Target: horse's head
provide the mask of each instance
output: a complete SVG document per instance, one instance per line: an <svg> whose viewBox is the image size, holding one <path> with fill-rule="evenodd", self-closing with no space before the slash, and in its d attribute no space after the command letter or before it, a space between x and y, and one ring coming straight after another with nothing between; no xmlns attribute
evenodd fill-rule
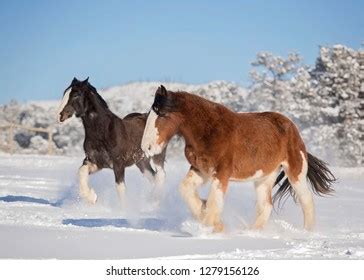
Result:
<svg viewBox="0 0 364 280"><path fill-rule="evenodd" d="M182 120L179 110L177 94L167 90L162 84L157 90L155 94L155 98L153 104L149 113L144 132L141 144L141 147L145 154L150 157L157 154L161 153L172 137L177 133Z"/></svg>
<svg viewBox="0 0 364 280"><path fill-rule="evenodd" d="M62 101L58 111L57 117L59 122L63 122L74 115L75 113L76 117L83 117L86 113L89 106L88 95L90 95L93 87L88 83L88 77L85 81L80 81L74 78L71 83L69 87L64 91Z"/></svg>

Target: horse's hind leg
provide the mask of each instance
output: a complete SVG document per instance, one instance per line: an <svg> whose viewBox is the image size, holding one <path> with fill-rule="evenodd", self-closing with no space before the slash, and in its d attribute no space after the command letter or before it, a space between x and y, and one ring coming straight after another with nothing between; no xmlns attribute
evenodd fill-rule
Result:
<svg viewBox="0 0 364 280"><path fill-rule="evenodd" d="M256 216L254 226L253 224L253 229L262 229L266 224L270 216L273 207L272 202L272 188L277 176L277 172L272 172L272 173L260 180L256 181L255 180L256 202Z"/></svg>
<svg viewBox="0 0 364 280"><path fill-rule="evenodd" d="M122 207L125 208L126 206L126 190L124 178L125 178L125 167L122 165L118 164L114 164L114 168L113 169L114 171L116 188Z"/></svg>
<svg viewBox="0 0 364 280"><path fill-rule="evenodd" d="M199 187L201 187L205 181L204 176L197 170L191 167L189 171L184 179L180 185L179 188L180 193L183 199L187 204L191 211L193 216L199 221L202 222L205 206L205 202L201 200L197 191Z"/></svg>
<svg viewBox="0 0 364 280"><path fill-rule="evenodd" d="M312 194L308 186L307 177L307 168L308 170L307 160L303 152L301 150L295 157L291 156L288 161L288 165L283 165L286 174L290 182L301 205L303 211L304 219L304 228L307 230L312 230L314 226L315 222L315 214L313 198Z"/></svg>
<svg viewBox="0 0 364 280"><path fill-rule="evenodd" d="M79 186L80 196L90 203L95 204L97 199L97 196L94 190L88 185L89 175L90 174L94 173L99 170L99 169L96 164L92 163L87 160L84 160L83 164L79 169Z"/></svg>

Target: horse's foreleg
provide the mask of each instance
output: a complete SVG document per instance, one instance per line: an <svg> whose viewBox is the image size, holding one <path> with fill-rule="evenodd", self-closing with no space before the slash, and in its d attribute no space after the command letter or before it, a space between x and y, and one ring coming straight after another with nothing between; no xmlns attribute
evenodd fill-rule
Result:
<svg viewBox="0 0 364 280"><path fill-rule="evenodd" d="M224 202L224 195L227 189L227 181L223 182L216 178L215 177L212 181L210 192L207 200L205 216L204 215L203 223L210 226L213 226L215 232L219 232L223 230L224 226L221 220L221 215L223 210Z"/></svg>
<svg viewBox="0 0 364 280"><path fill-rule="evenodd" d="M181 195L183 199L187 204L191 211L193 215L198 221L202 222L203 217L203 213L206 205L200 198L197 191L199 187L201 187L205 181L205 179L201 173L197 170L191 167L189 171L184 179L180 185L179 190Z"/></svg>
<svg viewBox="0 0 364 280"><path fill-rule="evenodd" d="M270 216L272 208L273 208L272 203L272 188L277 176L277 172L274 172L262 179L255 182L256 200L256 215L255 222L252 229L262 229L267 222Z"/></svg>
<svg viewBox="0 0 364 280"><path fill-rule="evenodd" d="M116 188L122 207L125 208L126 204L126 190L124 178L125 178L125 170L124 166L119 166L121 165L114 164L114 171Z"/></svg>
<svg viewBox="0 0 364 280"><path fill-rule="evenodd" d="M154 170L155 171L154 176L154 180L155 184L158 189L162 188L164 184L165 178L164 164L166 153L166 149L160 154L156 155L152 157L151 162L152 167Z"/></svg>
<svg viewBox="0 0 364 280"><path fill-rule="evenodd" d="M96 164L94 164L88 161L84 161L83 165L79 168L79 186L80 196L90 203L95 204L97 200L97 196L94 190L88 185L89 175L90 174L94 173L99 170L99 169Z"/></svg>

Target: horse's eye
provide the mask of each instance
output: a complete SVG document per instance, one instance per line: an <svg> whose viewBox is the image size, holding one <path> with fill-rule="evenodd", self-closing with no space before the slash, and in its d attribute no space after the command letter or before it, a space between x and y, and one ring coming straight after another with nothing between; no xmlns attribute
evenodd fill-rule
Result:
<svg viewBox="0 0 364 280"><path fill-rule="evenodd" d="M159 111L158 116L162 118L166 118L167 116L167 114L162 112L160 112Z"/></svg>
<svg viewBox="0 0 364 280"><path fill-rule="evenodd" d="M155 113L158 114L159 114L159 108L155 106L152 107L152 108Z"/></svg>
<svg viewBox="0 0 364 280"><path fill-rule="evenodd" d="M73 98L77 98L81 96L81 93L79 92L75 92L73 93L72 94Z"/></svg>

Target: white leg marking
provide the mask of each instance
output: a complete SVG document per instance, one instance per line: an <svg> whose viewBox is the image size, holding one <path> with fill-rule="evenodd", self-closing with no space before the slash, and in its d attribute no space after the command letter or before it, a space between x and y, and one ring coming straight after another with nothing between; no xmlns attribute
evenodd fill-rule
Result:
<svg viewBox="0 0 364 280"><path fill-rule="evenodd" d="M223 210L224 202L224 195L221 182L218 179L214 178L212 182L210 192L207 200L206 207L206 211L203 223L210 226L219 226L221 225L221 221L220 217Z"/></svg>
<svg viewBox="0 0 364 280"><path fill-rule="evenodd" d="M63 97L62 101L59 107L57 114L57 120L60 124L61 120L60 119L60 114L63 110L64 108L67 104L69 99L70 92L72 91L72 87L70 87L65 93Z"/></svg>
<svg viewBox="0 0 364 280"><path fill-rule="evenodd" d="M197 189L203 185L204 181L204 179L201 174L200 174L194 170L189 170L189 171L184 179L180 185L179 190L182 197L185 202L186 202L192 213L195 218L200 221L202 220L203 203L199 196L197 192Z"/></svg>
<svg viewBox="0 0 364 280"><path fill-rule="evenodd" d="M143 135L141 144L141 148L146 155L150 157L156 154L160 154L163 150L164 146L164 143L158 144L157 143L159 137L159 133L157 128L156 125L156 121L158 117L158 115L152 110L151 109L146 123L146 124Z"/></svg>
<svg viewBox="0 0 364 280"><path fill-rule="evenodd" d="M82 165L79 170L79 184L80 196L86 200L90 203L95 204L97 199L97 195L93 189L89 187L88 183L89 173L92 172L96 171L98 169L92 164L88 164L86 165Z"/></svg>
<svg viewBox="0 0 364 280"><path fill-rule="evenodd" d="M256 218L255 222L253 226L254 229L262 229L267 222L270 216L272 208L273 208L272 203L272 188L278 174L278 171L275 171L264 178L255 182L256 200Z"/></svg>
<svg viewBox="0 0 364 280"><path fill-rule="evenodd" d="M153 179L154 183L153 200L155 201L156 207L158 207L161 200L163 199L164 191L165 172L162 166L158 164L154 164L155 172Z"/></svg>
<svg viewBox="0 0 364 280"><path fill-rule="evenodd" d="M116 189L118 193L119 198L122 206L124 209L126 206L126 190L125 183L123 182L119 183L116 184Z"/></svg>
<svg viewBox="0 0 364 280"><path fill-rule="evenodd" d="M307 172L308 166L307 161L302 151L300 151L303 160L301 173L298 176L298 180L295 182L291 182L292 185L303 210L304 218L304 228L307 230L313 230L315 223L315 211L314 207L313 196L308 186L307 177Z"/></svg>

